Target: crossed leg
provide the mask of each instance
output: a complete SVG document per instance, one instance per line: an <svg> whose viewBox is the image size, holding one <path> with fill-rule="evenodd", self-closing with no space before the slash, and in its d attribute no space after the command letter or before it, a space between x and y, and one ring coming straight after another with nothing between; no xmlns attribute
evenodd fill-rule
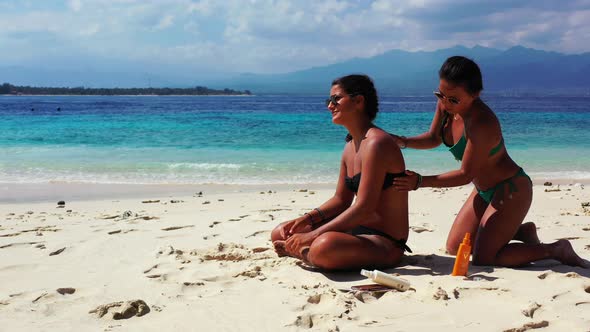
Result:
<svg viewBox="0 0 590 332"><path fill-rule="evenodd" d="M327 270L348 270L364 268L380 268L391 267L397 265L403 256L403 250L393 244L390 240L378 235L353 235L341 232L328 232L324 233L314 240L309 248L307 248L298 253L288 251L285 246L286 239L280 229L280 224L271 234L271 239L276 251L279 256L289 256L298 258L310 265Z"/></svg>
<svg viewBox="0 0 590 332"><path fill-rule="evenodd" d="M388 239L379 235L355 235L339 232L325 232L313 241L308 251L303 253L303 259L312 265L327 270L348 270L364 268L385 268L392 267L398 264L403 256L403 250L396 246Z"/></svg>

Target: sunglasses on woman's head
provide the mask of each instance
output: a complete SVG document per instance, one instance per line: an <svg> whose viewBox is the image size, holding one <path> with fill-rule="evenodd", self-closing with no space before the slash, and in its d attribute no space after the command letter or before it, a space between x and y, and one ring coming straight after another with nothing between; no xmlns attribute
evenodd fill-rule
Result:
<svg viewBox="0 0 590 332"><path fill-rule="evenodd" d="M449 102L456 105L460 103L460 100L454 97L449 97L444 95L442 92L438 91L435 91L433 92L436 97L441 100L447 99Z"/></svg>
<svg viewBox="0 0 590 332"><path fill-rule="evenodd" d="M327 99L325 101L326 106L329 106L331 102L334 106L338 106L339 104L339 100L343 98L345 96L334 95L332 95ZM358 93L353 93L355 94L350 94L347 96L352 97L358 95Z"/></svg>

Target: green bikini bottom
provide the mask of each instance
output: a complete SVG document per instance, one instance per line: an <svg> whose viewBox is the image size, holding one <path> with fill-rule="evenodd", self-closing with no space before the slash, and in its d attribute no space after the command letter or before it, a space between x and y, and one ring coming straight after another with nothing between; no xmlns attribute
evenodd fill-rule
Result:
<svg viewBox="0 0 590 332"><path fill-rule="evenodd" d="M498 183L498 184L491 188L487 190L483 190L477 189L479 194L488 204L491 202L496 191L504 187L507 183L509 186L510 193L517 192L517 188L513 181L516 177L524 177L528 178L532 185L532 182L530 178L521 167L517 173L511 177Z"/></svg>

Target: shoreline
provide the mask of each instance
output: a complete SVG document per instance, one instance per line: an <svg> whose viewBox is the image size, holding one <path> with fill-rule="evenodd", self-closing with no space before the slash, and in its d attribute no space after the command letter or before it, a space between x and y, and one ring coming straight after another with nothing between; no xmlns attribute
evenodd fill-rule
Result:
<svg viewBox="0 0 590 332"><path fill-rule="evenodd" d="M125 184L78 183L56 182L58 183L0 183L0 204L18 204L65 201L88 201L106 199L147 199L157 197L196 196L200 193L204 194L249 193L284 191L315 190L335 190L337 183L296 183L288 184L282 183L254 184ZM533 187L544 187L556 189L560 186L565 186L569 187L590 185L590 180L564 179L533 179ZM458 188L472 186L469 184ZM552 185L545 185L548 181ZM425 188L431 190L438 188Z"/></svg>
<svg viewBox="0 0 590 332"><path fill-rule="evenodd" d="M322 190L330 190L335 188L335 184L311 183L307 184L255 184L251 185L221 184L108 184L86 183L0 183L0 204L17 204L55 202L62 200L69 201L89 201L107 199L144 199L160 197L198 196L199 191L203 194L246 193L253 193L275 191Z"/></svg>

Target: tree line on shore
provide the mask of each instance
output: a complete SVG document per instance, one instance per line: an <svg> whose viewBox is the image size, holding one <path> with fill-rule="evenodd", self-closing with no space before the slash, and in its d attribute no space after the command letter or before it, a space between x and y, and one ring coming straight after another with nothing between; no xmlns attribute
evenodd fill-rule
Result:
<svg viewBox="0 0 590 332"><path fill-rule="evenodd" d="M250 90L239 91L227 88L220 90L200 86L187 88L98 88L76 87L43 87L17 86L7 83L0 85L0 95L251 95Z"/></svg>

